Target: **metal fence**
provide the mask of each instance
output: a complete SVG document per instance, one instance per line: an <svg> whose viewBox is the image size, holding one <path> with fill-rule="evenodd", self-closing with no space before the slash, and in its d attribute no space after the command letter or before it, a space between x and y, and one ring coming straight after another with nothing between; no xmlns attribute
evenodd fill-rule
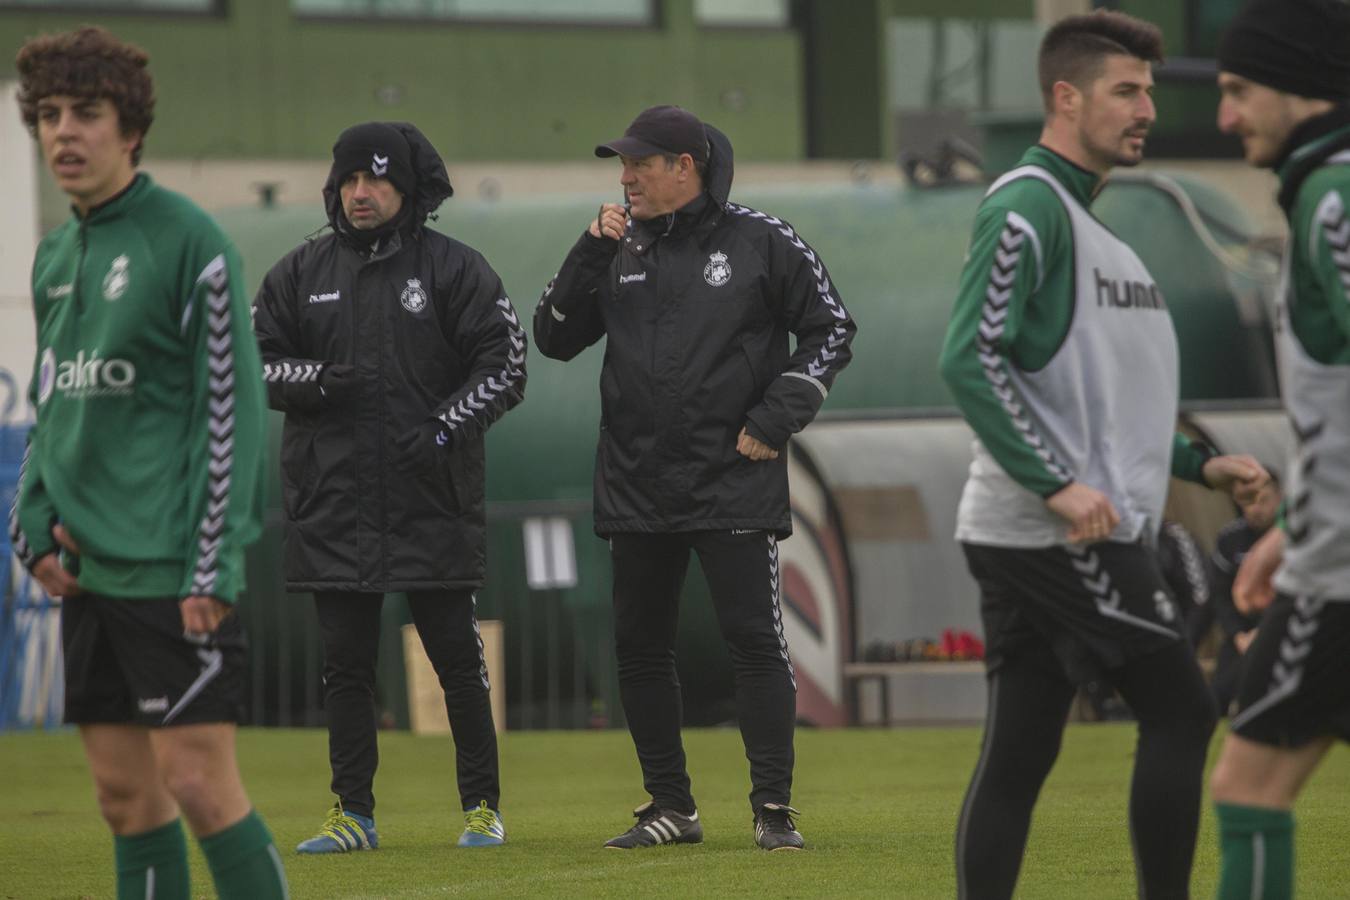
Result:
<svg viewBox="0 0 1350 900"><path fill-rule="evenodd" d="M505 692L507 723L509 729L577 729L623 725L613 654L607 547L591 535L589 502L558 501L488 505L488 582L477 593L477 618L503 622L505 666L493 689ZM249 552L250 589L239 603L250 644L249 719L254 724L287 727L322 725L322 650L312 598L307 594L285 594L281 589L281 521L276 510L261 540ZM400 627L412 621L405 599L400 593L386 596L381 618L377 697L383 727L406 727L410 719Z"/></svg>
<svg viewBox="0 0 1350 900"><path fill-rule="evenodd" d="M603 543L590 537L590 509L588 501L546 502L489 506L489 578L477 595L479 620L501 619L505 638L504 670L494 690L505 691L508 728L578 729L622 725L613 655L606 549ZM280 510L270 510L263 537L249 551L249 587L238 604L250 642L249 673L245 703L250 724L299 727L322 725L322 650L311 596L287 594L282 590ZM0 730L57 726L62 722L63 692L59 600L50 599L13 556L6 531L0 541L4 593L0 606ZM378 695L382 726L407 727L409 714L400 626L411 621L405 597L392 594L385 599L382 615ZM0 499L12 507L28 425L0 426Z"/></svg>
<svg viewBox="0 0 1350 900"><path fill-rule="evenodd" d="M477 594L477 618L503 622L504 666L492 689L504 692L508 729L581 729L625 726L613 650L610 572L607 544L594 537L588 499L488 504L488 581ZM251 646L245 701L247 724L286 727L314 727L324 724L321 671L323 657L312 597L283 592L281 510L269 509L263 536L248 550L248 587L237 605ZM13 557L5 536L2 561L5 589L0 611L0 729L53 727L61 723L63 689L60 638L60 603L47 597ZM701 573L694 566L686 587L678 647L679 669L685 696L685 721L690 724L720 724L734 717L729 660L720 641L709 640L718 630ZM404 596L388 595L382 610L377 697L382 727L408 727L410 720L401 628L412 620ZM0 496L12 503L27 426L0 426Z"/></svg>

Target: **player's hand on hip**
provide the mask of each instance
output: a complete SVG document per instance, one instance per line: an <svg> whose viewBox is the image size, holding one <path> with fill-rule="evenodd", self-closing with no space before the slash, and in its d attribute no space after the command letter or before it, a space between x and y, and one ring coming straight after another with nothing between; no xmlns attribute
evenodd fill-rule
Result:
<svg viewBox="0 0 1350 900"><path fill-rule="evenodd" d="M49 596L59 598L73 597L83 593L77 579L63 567L57 553L49 553L40 558L33 566L32 573Z"/></svg>
<svg viewBox="0 0 1350 900"><path fill-rule="evenodd" d="M57 524L52 527L51 533L53 538L63 549L72 554L79 555L80 551L79 547L63 524Z"/></svg>
<svg viewBox="0 0 1350 900"><path fill-rule="evenodd" d="M1106 540L1120 522L1120 517L1110 500L1104 493L1079 482L1072 482L1045 501L1047 507L1069 523L1068 540L1073 543L1089 543Z"/></svg>
<svg viewBox="0 0 1350 900"><path fill-rule="evenodd" d="M780 455L778 451L763 442L748 434L747 430L743 427L738 435L737 444L737 451L742 455L753 461L759 461L776 459Z"/></svg>
<svg viewBox="0 0 1350 900"><path fill-rule="evenodd" d="M213 597L194 594L180 601L180 606L185 636L213 634L232 609L231 606Z"/></svg>
<svg viewBox="0 0 1350 900"><path fill-rule="evenodd" d="M1211 457L1202 468L1202 478L1212 489L1228 491L1239 505L1245 505L1253 501L1262 488L1269 482L1270 476L1259 462L1251 455L1223 455Z"/></svg>
<svg viewBox="0 0 1350 900"><path fill-rule="evenodd" d="M596 238L607 238L618 241L622 238L627 226L627 213L624 206L620 204L606 203L601 205L598 215L589 226L589 233Z"/></svg>
<svg viewBox="0 0 1350 900"><path fill-rule="evenodd" d="M1232 595L1234 605L1240 613L1247 614L1263 610L1271 604L1275 595L1273 577L1283 559L1284 533L1280 527L1271 527L1250 549L1240 565L1233 582Z"/></svg>

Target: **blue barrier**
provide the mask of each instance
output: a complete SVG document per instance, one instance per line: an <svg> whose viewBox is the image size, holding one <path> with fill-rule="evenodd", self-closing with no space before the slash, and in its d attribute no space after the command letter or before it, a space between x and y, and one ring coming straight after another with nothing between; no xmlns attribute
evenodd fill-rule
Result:
<svg viewBox="0 0 1350 900"><path fill-rule="evenodd" d="M13 556L7 528L0 531L0 572L3 576L3 594L0 603L0 731L17 728L50 727L61 724L64 689L60 637L60 605L45 593ZM0 509L12 509L28 429L26 425L0 425Z"/></svg>

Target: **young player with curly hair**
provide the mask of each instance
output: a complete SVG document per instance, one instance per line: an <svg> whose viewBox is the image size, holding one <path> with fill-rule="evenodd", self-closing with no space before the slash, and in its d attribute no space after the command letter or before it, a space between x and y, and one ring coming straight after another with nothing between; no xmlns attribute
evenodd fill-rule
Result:
<svg viewBox="0 0 1350 900"><path fill-rule="evenodd" d="M71 199L74 215L39 244L32 279L38 357L30 394L36 413L10 526L15 553L50 595L61 598L67 721L78 725L103 815L114 835L117 897L186 900L191 893L182 815L202 847L220 897L270 900L287 896L286 879L272 837L245 794L235 755L235 729L241 710L244 640L233 603L243 586L244 548L261 530L265 413L260 364L236 251L214 222L189 200L159 187L135 169L153 116L154 92L145 53L96 27L30 39L18 52L19 106L58 185Z"/></svg>

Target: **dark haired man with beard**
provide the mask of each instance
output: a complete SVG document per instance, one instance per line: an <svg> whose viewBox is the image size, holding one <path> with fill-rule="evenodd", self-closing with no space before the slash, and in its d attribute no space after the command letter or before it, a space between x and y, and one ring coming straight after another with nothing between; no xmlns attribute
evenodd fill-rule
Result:
<svg viewBox="0 0 1350 900"><path fill-rule="evenodd" d="M265 278L254 305L270 404L285 414L281 461L286 521L284 563L288 591L313 592L324 646L324 684L333 790L338 800L318 834L296 847L303 854L330 854L376 848L373 783L377 765L375 678L383 595L405 591L415 626L442 686L454 740L460 804L465 816L459 847L496 846L506 839L499 808L498 755L473 595L485 575L485 434L489 426L522 400L525 386L525 335L497 274L477 251L426 226L426 220L452 192L444 164L427 138L411 124L371 122L345 129L333 146L333 164L323 192L332 232L302 244L277 263Z"/></svg>
<svg viewBox="0 0 1350 900"><path fill-rule="evenodd" d="M214 222L186 198L160 188L135 168L153 117L154 93L145 53L97 27L30 39L17 54L20 108L60 189L71 199L74 216L45 237L37 250L32 279L38 362L31 390L36 417L10 523L13 549L50 595L61 598L66 721L78 725L105 820L114 834L118 897L184 900L190 896L188 860L179 811L200 843L220 897L276 900L286 896L286 879L270 833L245 793L235 755L235 730L242 711L243 633L232 606L244 584L244 548L261 530L265 411L256 344L251 334L236 251Z"/></svg>
<svg viewBox="0 0 1350 900"><path fill-rule="evenodd" d="M1245 612L1266 610L1247 649L1230 729L1211 777L1221 844L1220 898L1280 898L1293 896L1293 804L1332 744L1350 739L1350 213L1350 7L1338 0L1255 0L1244 7L1219 41L1219 128L1241 137L1248 163L1275 170L1280 180L1278 200L1290 224L1275 331L1282 393L1297 445L1286 472L1285 517L1250 549L1233 584L1234 605Z"/></svg>
<svg viewBox="0 0 1350 900"><path fill-rule="evenodd" d="M1140 896L1151 900L1186 897L1197 828L1203 763L1216 713L1154 553L1170 473L1211 486L1249 492L1265 480L1261 466L1247 457L1221 457L1174 434L1179 385L1176 337L1164 298L1138 257L1088 211L1092 196L1113 166L1138 164L1154 116L1151 63L1161 57L1161 34L1155 26L1119 13L1069 17L1048 30L1038 62L1047 116L1040 142L991 187L980 209L941 359L942 373L978 439L958 515L957 535L978 585L987 647L989 698L983 749L960 815L956 850L960 898L1007 898L1013 894L1037 795L1055 760L1076 685L1097 681L1114 686L1140 722L1129 813Z"/></svg>

